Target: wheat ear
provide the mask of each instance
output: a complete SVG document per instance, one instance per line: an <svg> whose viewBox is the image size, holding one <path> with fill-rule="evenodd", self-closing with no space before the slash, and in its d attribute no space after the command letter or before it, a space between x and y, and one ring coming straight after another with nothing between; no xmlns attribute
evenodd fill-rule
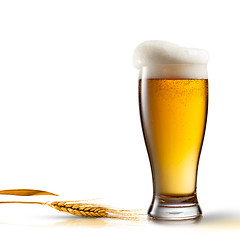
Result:
<svg viewBox="0 0 240 240"><path fill-rule="evenodd" d="M88 217L104 217L122 219L124 220L131 219L137 220L136 216L140 216L141 215L145 216L147 214L141 214L139 211L141 210L134 210L114 209L101 206L95 204L83 203L76 201L68 202L70 201L65 201L43 202L35 202L13 201L2 201L0 204L9 203L33 204L37 204L49 206L59 211L64 213L68 213L72 215Z"/></svg>
<svg viewBox="0 0 240 240"><path fill-rule="evenodd" d="M103 207L95 206L88 205L80 203L62 202L57 201L55 202L45 203L49 206L59 211L72 214L72 215L90 217L106 217L108 214L107 209Z"/></svg>

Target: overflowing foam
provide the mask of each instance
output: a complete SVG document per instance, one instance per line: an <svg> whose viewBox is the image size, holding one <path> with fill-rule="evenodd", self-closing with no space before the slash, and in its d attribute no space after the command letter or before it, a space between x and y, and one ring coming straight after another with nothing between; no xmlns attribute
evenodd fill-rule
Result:
<svg viewBox="0 0 240 240"><path fill-rule="evenodd" d="M134 53L133 61L136 68L140 70L140 74L146 77L151 78L161 78L174 79L178 78L205 79L207 78L207 65L209 57L208 52L202 49L192 48L187 48L176 45L168 42L154 40L156 41L148 41L144 42L137 46Z"/></svg>

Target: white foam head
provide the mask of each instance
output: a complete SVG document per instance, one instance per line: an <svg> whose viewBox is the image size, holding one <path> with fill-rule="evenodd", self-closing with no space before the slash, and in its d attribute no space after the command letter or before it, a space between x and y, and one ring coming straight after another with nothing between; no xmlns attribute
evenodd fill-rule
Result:
<svg viewBox="0 0 240 240"><path fill-rule="evenodd" d="M155 40L153 41L146 41L137 46L134 53L133 62L135 67L140 70L140 74L147 74L147 78L170 78L174 79L178 78L205 79L207 78L207 65L209 57L208 52L202 49L181 47L177 45L168 42Z"/></svg>

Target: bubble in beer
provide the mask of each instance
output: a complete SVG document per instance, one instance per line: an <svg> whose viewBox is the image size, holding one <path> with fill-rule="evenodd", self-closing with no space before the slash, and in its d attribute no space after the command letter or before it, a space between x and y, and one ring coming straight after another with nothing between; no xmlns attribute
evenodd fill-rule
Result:
<svg viewBox="0 0 240 240"><path fill-rule="evenodd" d="M164 41L156 40L152 40L150 41L146 41L137 46L135 50L133 58L133 62L135 67L140 70L142 75L142 70L146 71L143 73L148 75L146 77L159 78L188 78L203 79L207 78L207 65L209 58L208 52L202 49L182 47L172 43ZM143 69L147 67L147 71Z"/></svg>

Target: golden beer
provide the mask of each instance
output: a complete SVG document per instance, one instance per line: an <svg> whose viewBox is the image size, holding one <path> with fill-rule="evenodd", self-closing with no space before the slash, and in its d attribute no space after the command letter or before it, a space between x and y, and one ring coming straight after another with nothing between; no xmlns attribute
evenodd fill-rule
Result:
<svg viewBox="0 0 240 240"><path fill-rule="evenodd" d="M198 163L204 135L206 123L208 99L208 80L204 79L172 79L168 80L164 79L139 79L139 90L140 112L144 137L151 165L153 178L154 194L163 198L186 197L194 197L196 190L196 182Z"/></svg>
<svg viewBox="0 0 240 240"><path fill-rule="evenodd" d="M197 198L196 191L197 173L199 160L205 132L208 106L208 79L207 66L209 55L204 49L186 48L164 41L153 40L141 43L135 50L134 55L134 65L139 71L139 99L140 113L143 132L152 172L153 184L153 200L148 212L149 216L154 219L169 220L194 220L200 218L202 213Z"/></svg>

